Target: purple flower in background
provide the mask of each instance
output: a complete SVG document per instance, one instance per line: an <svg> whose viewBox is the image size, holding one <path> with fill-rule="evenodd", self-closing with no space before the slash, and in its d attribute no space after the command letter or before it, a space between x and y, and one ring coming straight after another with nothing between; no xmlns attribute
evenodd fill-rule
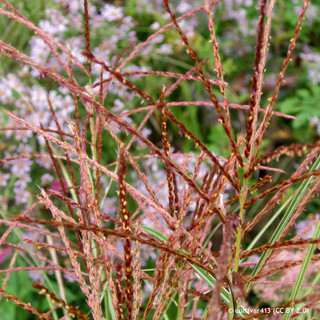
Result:
<svg viewBox="0 0 320 320"><path fill-rule="evenodd" d="M101 211L106 214L113 216L117 211L118 206L117 203L117 199L116 197L112 197L110 198L106 198L102 206L102 210Z"/></svg>
<svg viewBox="0 0 320 320"><path fill-rule="evenodd" d="M15 200L17 204L23 204L27 203L31 195L30 192L23 189L25 186L14 187L15 196Z"/></svg>
<svg viewBox="0 0 320 320"><path fill-rule="evenodd" d="M52 168L52 162L51 158L47 157L42 157L44 158L39 158L36 160L37 164L38 164L43 167L49 170Z"/></svg>
<svg viewBox="0 0 320 320"><path fill-rule="evenodd" d="M28 138L32 136L32 131L30 130L17 130L19 131L15 131L15 139L18 141L27 142ZM12 134L12 131L11 132Z"/></svg>
<svg viewBox="0 0 320 320"><path fill-rule="evenodd" d="M32 162L30 159L18 159L12 161L12 165L11 172L14 174L20 175L24 173L29 172L31 168Z"/></svg>
<svg viewBox="0 0 320 320"><path fill-rule="evenodd" d="M150 24L150 28L153 30L157 30L160 29L160 23L158 21L154 22L151 26Z"/></svg>
<svg viewBox="0 0 320 320"><path fill-rule="evenodd" d="M192 10L192 6L188 3L187 2L182 0L177 7L177 11L180 13L184 13L188 11Z"/></svg>
<svg viewBox="0 0 320 320"><path fill-rule="evenodd" d="M102 10L101 9L101 14L103 18L104 18L109 22L117 20L122 18L123 16L122 9L109 4L106 4Z"/></svg>
<svg viewBox="0 0 320 320"><path fill-rule="evenodd" d="M32 37L29 43L30 43L31 49L31 59L38 63L42 63L46 62L47 58L50 53L50 49L41 38L35 36L33 37ZM36 76L38 76L38 71L34 70L34 73L32 73Z"/></svg>
<svg viewBox="0 0 320 320"><path fill-rule="evenodd" d="M172 46L169 44L162 44L158 49L157 47L156 52L159 54L172 54L173 52Z"/></svg>
<svg viewBox="0 0 320 320"><path fill-rule="evenodd" d="M313 52L309 46L305 45L303 51L304 52L299 55L303 59L308 70L308 77L312 84L316 85L320 83L320 77L319 73L320 67L320 53L314 52Z"/></svg>
<svg viewBox="0 0 320 320"><path fill-rule="evenodd" d="M0 101L5 104L9 103L12 98L12 92L11 90L6 83L7 82L3 79L1 79L0 82Z"/></svg>
<svg viewBox="0 0 320 320"><path fill-rule="evenodd" d="M11 253L11 249L10 248L6 248L4 249L0 248L0 264L2 264L10 254Z"/></svg>
<svg viewBox="0 0 320 320"><path fill-rule="evenodd" d="M26 173L24 173L19 175L17 180L15 181L14 186L20 189L25 188L28 183L31 182L31 177Z"/></svg>
<svg viewBox="0 0 320 320"><path fill-rule="evenodd" d="M62 187L59 180L57 178L49 188L50 189L56 191L61 191L62 189ZM68 188L68 185L66 181L64 180L63 179L63 184L65 188Z"/></svg>
<svg viewBox="0 0 320 320"><path fill-rule="evenodd" d="M311 215L308 219L298 222L296 225L296 233L299 234L305 230L306 228L310 227L309 229L308 232L307 232L300 237L303 239L308 239L312 238L315 231L315 224L311 227L310 226L312 225L315 220L320 218L320 214L315 214L315 215L311 217Z"/></svg>
<svg viewBox="0 0 320 320"><path fill-rule="evenodd" d="M20 152L18 153L22 155L29 154L32 152L32 148L28 145L22 144L20 144L17 149L18 152Z"/></svg>
<svg viewBox="0 0 320 320"><path fill-rule="evenodd" d="M26 118L26 121L30 124L35 126L39 126L41 123L43 126L47 126L48 122L49 121L51 116L49 112L45 110L41 110L34 113L29 114Z"/></svg>
<svg viewBox="0 0 320 320"><path fill-rule="evenodd" d="M10 174L6 173L1 173L0 171L0 186L6 186L7 182L7 181L10 177Z"/></svg>
<svg viewBox="0 0 320 320"><path fill-rule="evenodd" d="M143 250L141 252L143 258L141 263L143 267L147 265L147 261L149 258L153 260L155 260L157 259L157 255L154 248L150 246L143 246Z"/></svg>
<svg viewBox="0 0 320 320"><path fill-rule="evenodd" d="M22 90L22 84L18 77L12 73L9 73L7 76L7 85L13 89L17 90L18 92L21 88Z"/></svg>
<svg viewBox="0 0 320 320"><path fill-rule="evenodd" d="M42 273L40 272L42 271L36 270L32 270L28 271L28 272L30 279L34 280L35 281L39 281L44 282L45 280L45 279Z"/></svg>
<svg viewBox="0 0 320 320"><path fill-rule="evenodd" d="M74 274L73 276L74 272L70 273L64 272L63 275L66 280L73 283L74 282L76 281L76 277Z"/></svg>
<svg viewBox="0 0 320 320"><path fill-rule="evenodd" d="M50 174L46 173L47 174L42 175L41 180L41 184L43 185L47 185L52 182L53 178Z"/></svg>

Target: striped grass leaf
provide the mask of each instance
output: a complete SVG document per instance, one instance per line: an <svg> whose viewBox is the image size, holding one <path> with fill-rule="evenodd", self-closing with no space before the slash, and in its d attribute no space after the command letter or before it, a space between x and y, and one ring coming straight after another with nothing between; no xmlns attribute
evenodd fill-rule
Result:
<svg viewBox="0 0 320 320"><path fill-rule="evenodd" d="M191 264L191 266L194 270L210 287L214 288L215 286L216 281L214 277L200 267L195 265ZM163 235L163 234L152 228L144 226L141 228L156 239L158 240L166 243L168 241L167 237ZM233 300L231 295L229 291L224 288L222 288L220 295L221 299L232 309L234 308L233 304ZM249 315L248 314L245 309L241 306L240 307L236 309L240 312L238 312L238 316L245 317L243 316ZM184 250L181 252L186 253Z"/></svg>
<svg viewBox="0 0 320 320"><path fill-rule="evenodd" d="M309 187L312 181L313 177L310 177L302 182L300 186L295 193L284 215L279 224L268 243L273 244L279 239L282 234L282 232L285 228L290 218L293 214L296 208L300 202L303 198ZM256 276L263 267L267 259L271 254L273 250L269 249L262 254L260 259L253 271L251 275L252 277ZM310 171L312 171L320 168L320 156L315 162L312 167ZM248 282L247 287L248 292L252 286L253 282Z"/></svg>
<svg viewBox="0 0 320 320"><path fill-rule="evenodd" d="M316 244L310 244L308 248L306 255L301 266L301 268L297 279L295 285L292 290L289 300L289 301L297 299L297 297L299 293L308 268L310 264L313 253L316 247ZM320 220L319 220L316 226L315 231L313 235L313 239L318 239L320 235ZM292 312L292 308L287 309L289 310L285 314L283 319L285 320L289 320Z"/></svg>

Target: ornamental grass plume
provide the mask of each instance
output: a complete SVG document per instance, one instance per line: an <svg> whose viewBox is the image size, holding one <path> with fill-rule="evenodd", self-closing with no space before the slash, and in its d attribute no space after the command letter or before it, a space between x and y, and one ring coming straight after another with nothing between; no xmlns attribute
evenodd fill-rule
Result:
<svg viewBox="0 0 320 320"><path fill-rule="evenodd" d="M204 0L200 5L164 0L155 3L161 15L144 34L132 19L151 4L141 1L130 1L122 7L97 1L55 0L45 11L47 17L35 23L14 4L1 0L0 14L33 33L30 49L18 48L4 39L0 39L0 54L11 62L18 75L11 74L1 80L0 96L3 120L1 130L5 135L0 161L1 213L0 261L3 275L0 291L1 303L13 303L40 319L216 319L247 319L276 318L276 310L284 310L283 319L298 316L298 310L307 310L310 317L319 314L318 278L310 277L319 269L316 249L319 245L320 222L314 222L311 237L302 236L311 230L300 230L304 214L319 193L320 175L319 141L276 146L271 150L266 149L268 128L273 117L294 120L295 116L275 111L310 0L303 0L287 48L278 72L277 80L265 100L263 93L270 48L276 0L261 0L255 14L256 30L240 26L240 36L251 36L255 30L256 46L251 48L253 65L245 66L252 83L244 83L248 94L244 103L235 97L225 63L222 40L219 31L218 10L226 10L222 19L234 19L236 5L249 8L250 4ZM190 110L191 106L212 114L219 124L220 137L228 147L216 153L190 122L184 121L178 110ZM196 44L199 17L204 24L210 47L204 58ZM11 289L10 282L20 274L24 276L32 294L30 299ZM153 61L153 52L170 59L178 52L184 71ZM25 272L39 272L37 281L32 283ZM181 90L187 91L187 98L181 101ZM99 41L104 31L109 39ZM283 292L271 289L286 287ZM295 225L300 231L295 237Z"/></svg>

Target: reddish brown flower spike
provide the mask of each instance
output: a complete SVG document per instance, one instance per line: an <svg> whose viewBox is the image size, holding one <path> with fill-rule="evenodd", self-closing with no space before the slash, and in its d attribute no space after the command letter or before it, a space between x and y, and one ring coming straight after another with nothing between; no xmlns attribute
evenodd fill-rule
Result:
<svg viewBox="0 0 320 320"><path fill-rule="evenodd" d="M128 233L131 233L130 221L129 212L127 208L127 204L126 187L124 183L126 172L126 164L124 156L125 150L124 144L121 144L119 150L119 160L118 158L119 166L118 180L119 190L120 210L122 217L122 223L124 231ZM126 285L125 296L128 313L127 315L127 319L132 319L132 303L133 291L131 279L132 273L132 269L131 265L132 261L131 246L131 242L129 238L124 239L124 246L125 267L124 265L125 271Z"/></svg>

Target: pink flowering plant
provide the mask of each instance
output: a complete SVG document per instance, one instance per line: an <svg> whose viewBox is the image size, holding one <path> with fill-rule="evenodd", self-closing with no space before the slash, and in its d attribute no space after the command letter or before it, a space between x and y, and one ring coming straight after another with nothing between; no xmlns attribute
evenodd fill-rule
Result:
<svg viewBox="0 0 320 320"><path fill-rule="evenodd" d="M14 1L0 0L1 29L8 28L0 38L1 69L0 90L0 231L0 319L92 319L97 320L144 319L308 319L319 317L320 302L319 255L320 241L319 202L320 170L319 143L320 125L319 90L320 52L315 39L319 39L320 5L309 0L291 0L279 3L274 0L153 1L135 0L109 2L84 0Z"/></svg>

